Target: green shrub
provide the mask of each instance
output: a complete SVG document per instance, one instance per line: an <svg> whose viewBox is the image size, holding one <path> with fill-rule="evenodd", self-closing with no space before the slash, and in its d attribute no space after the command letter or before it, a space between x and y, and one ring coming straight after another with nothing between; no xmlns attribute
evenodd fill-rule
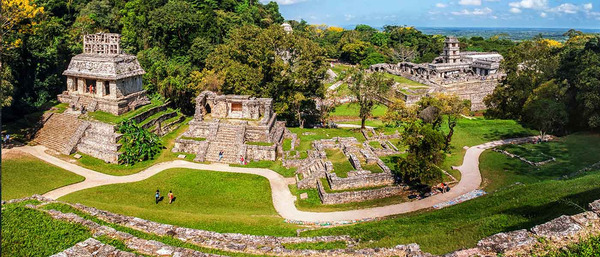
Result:
<svg viewBox="0 0 600 257"><path fill-rule="evenodd" d="M139 162L151 159L161 152L162 144L158 136L141 127L132 120L128 120L121 123L119 127L119 132L123 134L122 141L122 153L119 158L119 163L124 164L132 165Z"/></svg>

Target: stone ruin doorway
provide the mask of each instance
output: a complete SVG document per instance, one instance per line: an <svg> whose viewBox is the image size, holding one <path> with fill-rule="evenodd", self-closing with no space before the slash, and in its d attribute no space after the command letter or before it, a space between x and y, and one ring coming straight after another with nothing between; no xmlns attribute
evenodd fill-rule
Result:
<svg viewBox="0 0 600 257"><path fill-rule="evenodd" d="M95 94L97 92L96 85L96 80L90 79L85 79L85 91L86 93Z"/></svg>

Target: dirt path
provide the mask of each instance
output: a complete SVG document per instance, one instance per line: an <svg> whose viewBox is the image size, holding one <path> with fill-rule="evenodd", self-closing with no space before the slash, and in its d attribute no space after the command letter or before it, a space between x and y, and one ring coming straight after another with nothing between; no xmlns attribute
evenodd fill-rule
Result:
<svg viewBox="0 0 600 257"><path fill-rule="evenodd" d="M310 212L298 210L295 205L296 197L291 194L288 185L293 184L294 181L268 169L231 167L224 164L201 164L180 160L160 163L138 173L126 176L116 176L108 175L78 166L45 153L46 148L42 146L26 146L14 148L7 151L23 151L51 164L85 177L85 181L59 188L44 194L45 197L56 199L70 193L85 189L104 185L135 182L144 180L166 169L179 168L225 172L252 174L262 176L269 180L272 191L272 201L277 212L285 219L304 222L316 222L320 223L349 221L376 218L411 212L431 207L437 204L448 201L479 188L482 180L479 168L479 155L487 149L504 144L521 143L530 140L535 137L501 140L490 142L469 148L466 152L462 166L456 167L461 173L461 180L449 193L439 194L420 200L379 207L355 210L330 212Z"/></svg>

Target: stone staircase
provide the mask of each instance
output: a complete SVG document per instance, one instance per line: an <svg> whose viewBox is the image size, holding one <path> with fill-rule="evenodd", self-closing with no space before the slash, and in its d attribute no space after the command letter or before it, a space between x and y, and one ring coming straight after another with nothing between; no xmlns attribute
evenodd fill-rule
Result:
<svg viewBox="0 0 600 257"><path fill-rule="evenodd" d="M76 149L80 152L105 161L111 163L118 163L118 159L120 154L119 151L121 146L118 142L122 135L115 132L115 126L98 122L90 122L90 126L85 132Z"/></svg>
<svg viewBox="0 0 600 257"><path fill-rule="evenodd" d="M33 141L49 148L68 155L72 153L76 144L78 143L88 125L87 122L78 119L76 115L56 113L47 119L42 128L37 132Z"/></svg>
<svg viewBox="0 0 600 257"><path fill-rule="evenodd" d="M240 150L243 144L243 137L244 133L242 131L243 127L237 126L227 126L220 124L216 133L210 142L208 148L206 152L206 156L205 161L213 162L230 163L238 163L240 160ZM219 162L219 152L223 151L223 157Z"/></svg>

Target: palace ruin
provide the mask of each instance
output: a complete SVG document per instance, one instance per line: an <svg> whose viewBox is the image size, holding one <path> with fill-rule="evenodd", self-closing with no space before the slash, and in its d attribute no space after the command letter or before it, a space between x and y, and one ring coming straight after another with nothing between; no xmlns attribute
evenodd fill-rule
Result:
<svg viewBox="0 0 600 257"><path fill-rule="evenodd" d="M477 110L486 109L483 100L487 95L492 93L499 80L506 76L500 69L500 63L503 59L502 55L494 52L461 52L458 39L455 37L449 37L445 40L443 53L431 63L421 64L417 64L409 62L403 62L396 64L375 64L370 67L370 71L385 72L404 77L423 84L431 88L423 89L397 88L398 97L405 100L408 104L412 104L419 100L424 95L435 93L449 93L458 95L461 99L470 100L472 104L472 110Z"/></svg>

